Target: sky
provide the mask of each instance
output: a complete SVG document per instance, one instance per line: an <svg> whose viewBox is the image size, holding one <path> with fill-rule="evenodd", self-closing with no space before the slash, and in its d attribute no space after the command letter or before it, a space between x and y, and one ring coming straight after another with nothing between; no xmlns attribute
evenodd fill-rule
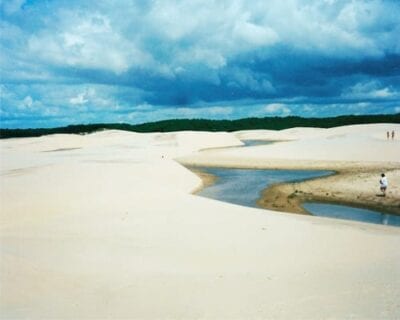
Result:
<svg viewBox="0 0 400 320"><path fill-rule="evenodd" d="M66 0L0 0L0 98L0 127L6 128L50 127L81 123L120 122L133 124L175 118L237 119L247 117L286 116L322 117L346 114L400 113L400 1L396 0L285 0L200 0L180 1L176 0L150 1L106 0L88 1Z"/></svg>

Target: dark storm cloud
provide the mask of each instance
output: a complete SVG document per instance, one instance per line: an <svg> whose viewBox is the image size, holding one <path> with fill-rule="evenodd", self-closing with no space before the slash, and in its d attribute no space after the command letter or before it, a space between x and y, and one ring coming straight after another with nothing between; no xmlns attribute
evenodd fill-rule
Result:
<svg viewBox="0 0 400 320"><path fill-rule="evenodd" d="M243 1L119 1L118 5L111 1L35 1L11 0L0 2L2 19L0 23L1 106L0 110L1 126L40 126L47 120L49 125L55 125L80 122L115 121L140 122L175 117L232 118L256 116L298 114L315 116L355 113L400 112L400 45L398 38L400 31L400 2L369 0L361 1Z"/></svg>

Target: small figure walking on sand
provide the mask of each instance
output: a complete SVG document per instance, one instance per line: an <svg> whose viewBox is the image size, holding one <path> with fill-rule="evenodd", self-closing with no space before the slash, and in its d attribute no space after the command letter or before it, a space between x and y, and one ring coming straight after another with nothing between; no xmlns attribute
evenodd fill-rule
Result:
<svg viewBox="0 0 400 320"><path fill-rule="evenodd" d="M392 130L391 135L392 140L394 140L395 136L395 132L396 131Z"/></svg>
<svg viewBox="0 0 400 320"><path fill-rule="evenodd" d="M381 178L379 182L380 182L380 189L382 193L383 196L386 196L386 190L388 186L388 182L387 178L383 172L381 175Z"/></svg>
<svg viewBox="0 0 400 320"><path fill-rule="evenodd" d="M391 139L390 138L390 133L388 130L386 134L387 136L387 140Z"/></svg>

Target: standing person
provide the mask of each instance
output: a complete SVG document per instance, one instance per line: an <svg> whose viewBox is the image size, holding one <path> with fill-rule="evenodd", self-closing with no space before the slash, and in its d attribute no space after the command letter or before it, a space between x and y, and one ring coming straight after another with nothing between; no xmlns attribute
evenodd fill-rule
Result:
<svg viewBox="0 0 400 320"><path fill-rule="evenodd" d="M394 140L395 135L395 131L393 130L392 129L391 136L392 140Z"/></svg>
<svg viewBox="0 0 400 320"><path fill-rule="evenodd" d="M388 182L387 178L383 172L381 175L381 178L379 182L380 182L380 189L384 197L385 195L386 197L386 190L388 186Z"/></svg>
<svg viewBox="0 0 400 320"><path fill-rule="evenodd" d="M387 134L387 138L389 141L390 136L390 132L388 130L386 134Z"/></svg>

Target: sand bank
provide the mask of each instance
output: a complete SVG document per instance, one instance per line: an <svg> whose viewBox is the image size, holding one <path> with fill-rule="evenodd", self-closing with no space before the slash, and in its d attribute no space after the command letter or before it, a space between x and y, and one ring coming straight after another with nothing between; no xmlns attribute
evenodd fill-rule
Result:
<svg viewBox="0 0 400 320"><path fill-rule="evenodd" d="M257 203L262 207L269 209L287 212L308 214L300 205L304 202L323 202L349 205L369 209L400 215L400 170L396 169L391 169L386 171L386 175L390 177L391 182L391 186L384 198L379 189L379 185L378 181L380 176L381 170L377 169L363 169L356 170L348 170L342 169L333 176L296 183L278 184L264 190L262 199Z"/></svg>
<svg viewBox="0 0 400 320"><path fill-rule="evenodd" d="M283 142L268 145L243 148L213 149L177 159L183 164L193 167L211 166L219 167L242 168L332 170L336 172L334 176L298 183L277 184L264 191L263 198L259 200L259 205L265 208L279 211L306 214L308 213L300 206L303 201L318 201L350 205L379 210L390 213L400 214L400 140L387 140L385 136L385 128L390 127L400 131L399 125L378 125L340 127L331 129L297 128L280 131L243 131L234 134L241 139L259 139L279 141ZM379 188L379 179L382 172L387 174L390 184L386 197L382 197ZM300 136L303 129L304 137Z"/></svg>
<svg viewBox="0 0 400 320"><path fill-rule="evenodd" d="M268 210L247 208L195 196L190 193L202 185L201 179L176 162L173 158L198 157L200 149L242 144L234 134L185 132L169 134L139 134L115 131L107 131L83 136L59 135L28 139L13 139L0 141L1 168L0 189L0 318L48 318L81 319L86 318L199 319L305 318L309 319L338 318L399 318L400 274L400 228L279 213ZM259 147L264 158L248 158L242 162L269 161L263 147ZM387 161L396 164L389 151ZM373 126L367 132L377 129Z"/></svg>

